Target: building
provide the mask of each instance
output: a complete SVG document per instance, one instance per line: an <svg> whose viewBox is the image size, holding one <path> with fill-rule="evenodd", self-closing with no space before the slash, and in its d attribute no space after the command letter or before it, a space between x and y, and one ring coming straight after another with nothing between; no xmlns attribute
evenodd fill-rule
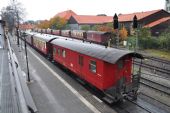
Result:
<svg viewBox="0 0 170 113"><path fill-rule="evenodd" d="M160 24L158 25L163 24L160 22L164 22L162 20L170 19L165 17L170 17L170 13L169 13L166 11L162 9L158 9L160 10L155 10L143 12L139 12L128 14L122 14L118 16L119 18L120 26L125 26L129 33L131 33L132 29L132 26L133 18L136 14L138 20L139 28L148 27L150 27L153 35L158 34L159 34L166 28L168 28L168 25L163 27L159 27L159 29L157 28L156 32L155 29L151 29L155 27L153 26L157 26L158 24L152 24L154 23L158 23ZM159 33L157 32L160 31ZM164 19L165 18L167 19ZM152 28L151 26L152 25Z"/></svg>
<svg viewBox="0 0 170 113"><path fill-rule="evenodd" d="M132 30L133 32L132 25L133 21L133 17L136 15L138 20L139 28L147 27L151 28L152 35L158 35L167 28L168 28L169 22L170 13L162 9L158 9L158 10L147 11L143 12L138 12L127 14L120 14L118 15L119 25L120 30L123 26L128 30L128 32L130 35ZM112 23L113 21L113 16L101 16L83 15L73 15L68 19L68 23L70 27L70 29L74 30L78 30L82 28L82 26L88 26L93 27L95 25L100 25L108 23Z"/></svg>
<svg viewBox="0 0 170 113"><path fill-rule="evenodd" d="M68 21L68 23L70 27L70 29L74 30L78 30L82 28L82 26L88 26L92 28L94 25L100 25L113 22L113 17L111 16L99 16L85 15L73 15L73 17L72 15Z"/></svg>
<svg viewBox="0 0 170 113"><path fill-rule="evenodd" d="M157 36L161 34L163 31L164 33L164 30L168 28L170 25L170 15L169 17L165 17L158 20L150 23L144 26L145 27L150 28L151 29L151 33L153 36Z"/></svg>
<svg viewBox="0 0 170 113"><path fill-rule="evenodd" d="M35 28L35 25L33 24L28 24L30 23L26 24L20 24L19 27L20 30L25 30L23 31L27 30L30 30Z"/></svg>
<svg viewBox="0 0 170 113"><path fill-rule="evenodd" d="M165 10L170 13L170 0L165 0Z"/></svg>
<svg viewBox="0 0 170 113"><path fill-rule="evenodd" d="M67 10L62 12L61 12L55 15L54 17L58 17L63 18L67 20L69 20L70 17L78 14L76 14L76 13L71 10Z"/></svg>

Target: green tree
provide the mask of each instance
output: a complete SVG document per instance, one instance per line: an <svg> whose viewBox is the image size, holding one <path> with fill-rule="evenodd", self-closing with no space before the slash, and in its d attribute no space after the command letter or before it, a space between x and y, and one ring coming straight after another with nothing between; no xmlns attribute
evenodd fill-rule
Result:
<svg viewBox="0 0 170 113"><path fill-rule="evenodd" d="M138 36L138 43L140 48L142 49L146 49L151 47L152 46L152 42L150 28L142 28L137 31L136 32Z"/></svg>
<svg viewBox="0 0 170 113"><path fill-rule="evenodd" d="M58 17L54 17L50 19L49 22L50 28L55 29L65 29L63 28L67 25L67 21L63 18Z"/></svg>
<svg viewBox="0 0 170 113"><path fill-rule="evenodd" d="M86 31L90 30L90 26L88 25L83 25L82 27L81 25L81 30L85 30Z"/></svg>

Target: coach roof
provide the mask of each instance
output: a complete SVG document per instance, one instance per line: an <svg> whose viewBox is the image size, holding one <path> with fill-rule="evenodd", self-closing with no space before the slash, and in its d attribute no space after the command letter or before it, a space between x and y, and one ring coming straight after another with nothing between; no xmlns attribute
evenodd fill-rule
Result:
<svg viewBox="0 0 170 113"><path fill-rule="evenodd" d="M52 40L57 38L57 37L53 35L43 34L38 33L34 35L34 37L38 38L47 42L50 42Z"/></svg>
<svg viewBox="0 0 170 113"><path fill-rule="evenodd" d="M130 51L122 50L108 47L107 49L105 46L103 46L95 44L91 44L87 42L84 42L70 39L62 39L58 38L54 40L51 43L55 45L56 45L69 49L73 51L79 52L79 53L87 55L95 58L104 60L105 61L110 63L115 64L118 60L127 55L131 55L133 57L142 58L144 57L140 54Z"/></svg>

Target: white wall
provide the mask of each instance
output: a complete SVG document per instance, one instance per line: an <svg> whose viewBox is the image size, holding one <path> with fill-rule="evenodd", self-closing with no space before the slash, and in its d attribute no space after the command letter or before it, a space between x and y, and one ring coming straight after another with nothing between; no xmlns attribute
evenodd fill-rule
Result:
<svg viewBox="0 0 170 113"><path fill-rule="evenodd" d="M3 48L4 42L4 33L2 25L2 23L0 23L0 48Z"/></svg>

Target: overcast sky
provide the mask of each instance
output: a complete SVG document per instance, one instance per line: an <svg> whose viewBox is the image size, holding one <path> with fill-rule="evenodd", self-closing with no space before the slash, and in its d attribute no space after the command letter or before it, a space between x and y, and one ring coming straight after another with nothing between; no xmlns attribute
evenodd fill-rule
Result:
<svg viewBox="0 0 170 113"><path fill-rule="evenodd" d="M48 19L52 17L59 12L67 10L72 10L76 13L80 15L90 15L105 14L111 16L115 14L116 13L120 13L124 14L129 13L146 11L160 9L164 9L165 5L165 0L16 0L22 3L24 8L25 8L27 13L26 16L26 20L41 20ZM0 0L0 9L3 7L8 5L10 1L11 0Z"/></svg>

